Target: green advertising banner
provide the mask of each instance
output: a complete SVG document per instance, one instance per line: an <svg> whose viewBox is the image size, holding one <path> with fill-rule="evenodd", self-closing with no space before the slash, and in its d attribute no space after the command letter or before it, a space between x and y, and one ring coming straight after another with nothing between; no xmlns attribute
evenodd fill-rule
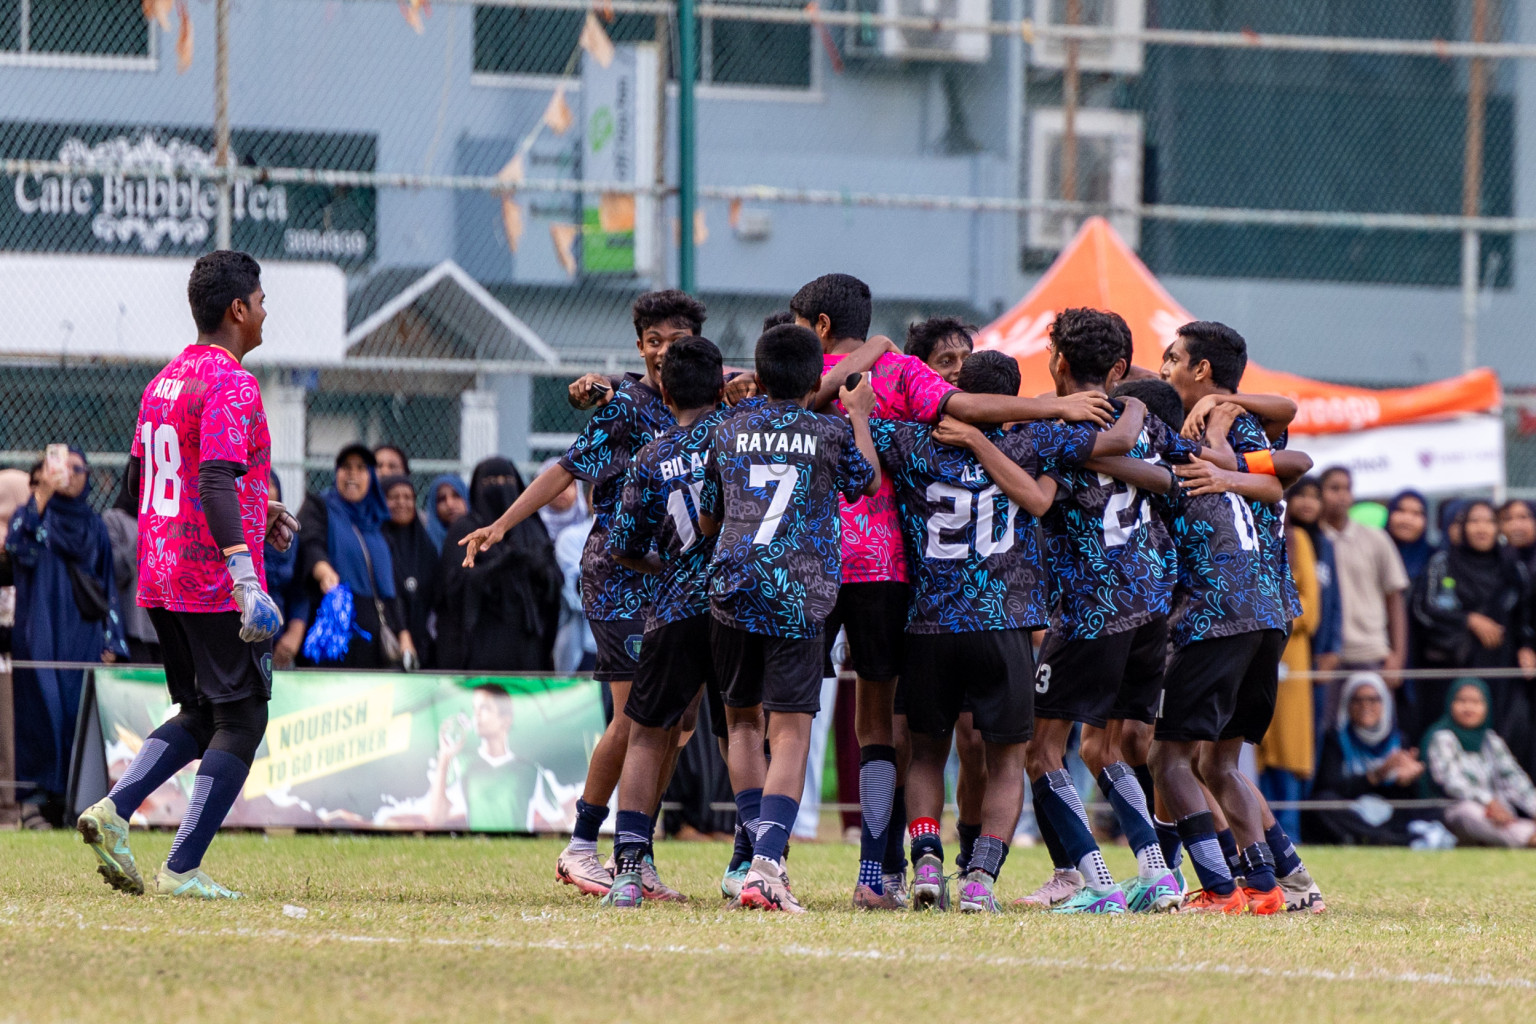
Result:
<svg viewBox="0 0 1536 1024"><path fill-rule="evenodd" d="M423 831L557 832L571 829L589 757L605 726L598 683L586 677L472 677L366 672L277 672L274 681L268 729L243 792L225 823L237 827L306 827ZM109 778L115 783L152 730L175 714L160 669L96 669L95 695ZM195 763L154 793L134 819L153 826L177 826L192 790Z"/></svg>
<svg viewBox="0 0 1536 1024"><path fill-rule="evenodd" d="M0 156L69 163L72 172L0 176L0 250L145 255L197 255L211 247L217 210L217 187L209 177L216 163L212 128L0 121ZM266 183L241 179L232 184L232 244L262 259L327 260L348 268L362 266L374 256L376 195L374 189ZM231 158L237 165L371 171L375 167L377 136L363 133L266 131L234 128ZM119 166L134 166L135 174L118 173Z"/></svg>

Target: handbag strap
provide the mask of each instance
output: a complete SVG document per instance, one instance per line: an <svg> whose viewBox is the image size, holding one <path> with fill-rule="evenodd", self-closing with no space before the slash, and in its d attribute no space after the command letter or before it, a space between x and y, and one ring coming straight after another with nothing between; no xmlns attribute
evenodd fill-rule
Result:
<svg viewBox="0 0 1536 1024"><path fill-rule="evenodd" d="M365 538L355 523L348 523L357 538L363 555L370 579L370 584L373 591L372 597L379 619L381 629L386 628L387 624L385 619L384 606L379 594L379 584Z"/></svg>

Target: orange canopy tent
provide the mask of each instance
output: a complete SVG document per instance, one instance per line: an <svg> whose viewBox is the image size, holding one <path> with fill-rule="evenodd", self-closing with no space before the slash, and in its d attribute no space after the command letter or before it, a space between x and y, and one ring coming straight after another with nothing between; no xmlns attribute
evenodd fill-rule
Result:
<svg viewBox="0 0 1536 1024"><path fill-rule="evenodd" d="M1405 486L1438 493L1504 486L1503 427L1496 415L1501 394L1496 374L1486 369L1411 388L1377 390L1337 385L1270 370L1250 360L1240 388L1243 392L1283 394L1299 404L1292 430L1319 467L1341 463L1354 470L1356 495L1385 495ZM1091 307L1119 312L1132 329L1135 364L1156 370L1178 327L1197 318L1180 306L1103 218L1090 218L1024 300L978 333L977 348L996 348L1017 358L1022 369L1022 394L1036 394L1053 389L1048 369L1048 328L1057 311L1072 307Z"/></svg>

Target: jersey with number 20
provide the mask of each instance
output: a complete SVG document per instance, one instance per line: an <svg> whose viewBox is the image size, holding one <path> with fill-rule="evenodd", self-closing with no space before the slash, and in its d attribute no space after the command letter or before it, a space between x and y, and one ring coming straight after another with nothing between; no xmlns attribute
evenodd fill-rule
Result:
<svg viewBox="0 0 1536 1024"><path fill-rule="evenodd" d="M265 583L264 553L270 469L270 433L256 379L229 352L216 346L190 345L150 382L143 394L131 455L142 460L138 532L138 605L184 612L205 613L235 610L225 558L210 532L199 498L198 477L202 461L222 461L240 464L247 469L237 482L242 532L259 579Z"/></svg>
<svg viewBox="0 0 1536 1024"><path fill-rule="evenodd" d="M839 418L813 413L792 402L769 401L724 420L715 428L712 454L701 499L702 509L720 525L710 572L711 611L716 620L747 632L790 638L816 638L838 597L842 567L840 494L850 501L860 496L876 472L856 447L850 424Z"/></svg>

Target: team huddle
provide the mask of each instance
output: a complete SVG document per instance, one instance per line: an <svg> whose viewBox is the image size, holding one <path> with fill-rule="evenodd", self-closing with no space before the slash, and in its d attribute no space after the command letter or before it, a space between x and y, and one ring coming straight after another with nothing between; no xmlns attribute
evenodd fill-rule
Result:
<svg viewBox="0 0 1536 1024"><path fill-rule="evenodd" d="M1180 327L1157 374L1133 366L1130 328L1113 312L1068 308L1051 324L1049 358L1056 395L1022 398L1018 362L996 351L972 352L971 327L944 317L911 326L904 352L870 332L871 290L855 277L832 273L805 285L757 339L753 371L727 376L699 301L679 291L646 292L633 305L633 321L646 372L615 379L590 374L570 385L573 404L598 407L575 444L495 521L463 538L465 565L578 480L591 484L594 523L581 560L581 595L615 713L592 754L571 840L556 860L556 877L618 909L688 898L661 880L651 841L662 794L705 699L737 802L736 840L720 892L745 907L801 913L785 860L834 637L855 675L862 832L853 906L997 912L996 884L1026 797L1025 779L1055 871L1021 903L1062 913L1323 911L1322 897L1285 833L1237 763L1243 744L1262 740L1274 711L1280 655L1298 607L1280 516L1283 488L1312 465L1283 444L1296 406L1282 397L1238 394L1247 345L1230 327L1202 321ZM180 712L153 732L109 795L83 813L77 826L109 885L136 894L147 889L131 854L127 818L158 787L193 760L201 761L188 810L152 889L161 896L237 897L201 870L202 856L243 785L267 724L272 638L282 623L263 581L262 545L287 546L296 523L267 493L270 441L257 383L240 361L262 341L260 267L245 253L216 252L197 261L188 292L200 336L146 387L128 483L141 494L139 590L166 651L166 680ZM1081 725L1080 754L1107 796L1138 865L1122 884L1110 874L1064 760L1074 725ZM939 825L951 746L960 750L956 870L948 875ZM613 853L605 863L596 844L617 792ZM1199 885L1188 885L1181 868L1186 850Z"/></svg>
<svg viewBox="0 0 1536 1024"><path fill-rule="evenodd" d="M831 273L804 286L757 340L754 370L726 378L718 348L702 336L704 305L677 290L643 294L632 309L645 375L583 377L570 386L573 404L601 406L568 454L538 477L498 521L464 538L466 564L579 478L592 484L595 522L582 559L582 595L616 714L593 753L572 839L556 861L556 877L618 909L687 897L661 881L650 842L661 797L701 700L708 699L737 804L736 842L720 891L741 906L801 913L785 864L831 640L841 632L856 680L862 834L854 907L998 910L995 888L1023 803L1026 778L1055 871L1024 903L1065 913L1322 911L1322 896L1265 802L1237 767L1242 744L1261 740L1273 715L1281 651L1298 608L1279 515L1284 486L1312 464L1283 445L1295 405L1283 397L1236 394L1247 359L1244 339L1225 325L1197 321L1180 328L1158 375L1133 367L1130 329L1114 312L1065 309L1049 330L1054 397L1021 398L1019 364L999 352L971 353L971 327L946 318L913 325L904 354L883 337L869 338L871 291L857 278ZM1082 725L1081 756L1096 775L1137 858L1137 876L1121 884L1110 874L1063 760L1074 723ZM957 739L962 754L954 893L940 836L944 765ZM601 860L596 843L617 789L613 857ZM1200 885L1187 886L1181 868L1186 849ZM1037 668L1032 633L1046 630Z"/></svg>

